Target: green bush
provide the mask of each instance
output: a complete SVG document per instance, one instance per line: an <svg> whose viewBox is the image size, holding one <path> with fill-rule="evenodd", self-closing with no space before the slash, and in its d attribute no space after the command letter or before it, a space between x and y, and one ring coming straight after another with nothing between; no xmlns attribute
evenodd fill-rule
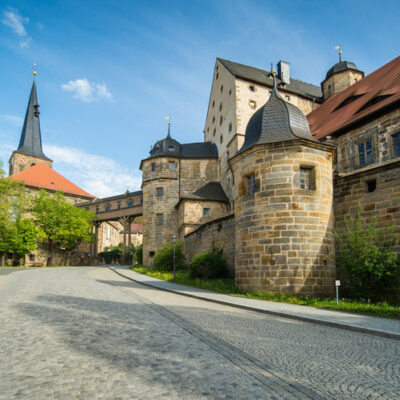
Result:
<svg viewBox="0 0 400 400"><path fill-rule="evenodd" d="M174 250L174 244L168 244L161 249L157 252L154 258L154 265L159 269L165 271L172 271L173 267L174 257L173 258ZM183 241L177 241L175 249L175 260L176 270L180 270L185 269L186 265L185 262L185 258L183 250Z"/></svg>
<svg viewBox="0 0 400 400"><path fill-rule="evenodd" d="M143 265L143 250L142 246L138 247L137 246L135 254L136 256L136 262L141 265Z"/></svg>
<svg viewBox="0 0 400 400"><path fill-rule="evenodd" d="M191 278L200 278L204 280L226 278L228 274L227 262L224 256L222 248L217 248L212 242L212 247L210 252L202 252L195 255L192 260L190 264Z"/></svg>
<svg viewBox="0 0 400 400"><path fill-rule="evenodd" d="M344 284L349 296L358 299L364 299L368 301L387 301L393 303L397 302L400 286L400 264L399 259L393 250L397 240L396 234L394 232L394 227L387 227L382 230L378 230L376 226L376 220L372 219L370 223L363 227L363 220L360 211L357 218L345 219L346 228L342 234L335 233L339 243L337 254L337 265L339 274L344 278Z"/></svg>

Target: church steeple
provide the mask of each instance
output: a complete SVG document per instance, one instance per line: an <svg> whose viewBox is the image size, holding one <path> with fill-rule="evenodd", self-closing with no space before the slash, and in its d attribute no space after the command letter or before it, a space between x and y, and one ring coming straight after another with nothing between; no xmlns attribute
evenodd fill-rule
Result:
<svg viewBox="0 0 400 400"><path fill-rule="evenodd" d="M40 163L44 163L51 166L52 161L43 153L42 146L39 115L39 105L37 97L36 84L35 79L36 71L34 71L34 78L22 130L19 144L16 151L14 151L10 159L10 175L15 174L27 168Z"/></svg>

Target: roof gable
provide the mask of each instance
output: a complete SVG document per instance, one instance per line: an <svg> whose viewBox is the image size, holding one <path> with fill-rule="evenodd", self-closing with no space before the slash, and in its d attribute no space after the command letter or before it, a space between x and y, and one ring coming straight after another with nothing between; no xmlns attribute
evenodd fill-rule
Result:
<svg viewBox="0 0 400 400"><path fill-rule="evenodd" d="M318 140L328 135L334 134L347 128L354 123L359 122L369 117L376 112L380 111L400 100L400 56L393 60L341 92L331 97L307 116L310 125L311 131Z"/></svg>
<svg viewBox="0 0 400 400"><path fill-rule="evenodd" d="M271 77L271 72L246 65L219 58L217 58L227 69L230 73L239 78L249 81L255 82L270 87L274 86ZM320 87L315 85L291 78L290 79L290 83L286 84L284 90L290 92L319 101L322 96L322 92ZM279 78L277 80L278 85L282 82Z"/></svg>
<svg viewBox="0 0 400 400"><path fill-rule="evenodd" d="M79 187L45 164L38 164L7 178L9 179L21 182L28 186L55 191L61 191L65 193L88 198L93 198L94 196Z"/></svg>

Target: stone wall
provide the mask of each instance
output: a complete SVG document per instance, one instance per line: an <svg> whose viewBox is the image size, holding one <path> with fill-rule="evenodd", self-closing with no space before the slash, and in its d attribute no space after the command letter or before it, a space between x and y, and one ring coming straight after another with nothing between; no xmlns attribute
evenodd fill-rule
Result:
<svg viewBox="0 0 400 400"><path fill-rule="evenodd" d="M304 295L333 295L335 272L332 201L332 168L333 148L304 141L287 142L254 146L231 160L235 175L236 254L236 285L252 290L279 293L296 293ZM313 189L308 190L300 188L300 167L313 168ZM256 193L246 193L246 176L253 174L256 180Z"/></svg>
<svg viewBox="0 0 400 400"><path fill-rule="evenodd" d="M214 241L215 246L224 249L224 254L228 262L228 267L231 275L234 276L235 264L235 215L232 213L224 217L213 220L206 223L184 237L184 249L186 258L188 263L191 261L194 255L200 252L209 252Z"/></svg>
<svg viewBox="0 0 400 400"><path fill-rule="evenodd" d="M182 238L189 233L198 227L198 226L227 214L228 205L226 202L208 201L200 200L184 199L179 203L178 214L178 227L179 237ZM209 208L209 216L204 216L204 208Z"/></svg>
<svg viewBox="0 0 400 400"><path fill-rule="evenodd" d="M143 265L148 266L153 265L153 258L156 252L164 246L172 241L172 236L178 232L178 212L175 207L178 203L180 197L189 194L203 186L210 181L216 181L218 172L217 167L218 163L218 159L182 159L167 157L155 157L143 161L143 182L142 186L143 194ZM175 161L175 169L169 170L169 161ZM157 189L162 189L162 196L157 196ZM156 164L153 172L152 163Z"/></svg>
<svg viewBox="0 0 400 400"><path fill-rule="evenodd" d="M349 70L344 70L346 71L336 73L324 81L321 84L325 100L337 93L339 93L363 78L363 73L359 71Z"/></svg>
<svg viewBox="0 0 400 400"><path fill-rule="evenodd" d="M10 158L9 163L9 176L14 175L37 164L45 164L52 168L52 160L45 160L40 158L27 155L16 152L13 152Z"/></svg>

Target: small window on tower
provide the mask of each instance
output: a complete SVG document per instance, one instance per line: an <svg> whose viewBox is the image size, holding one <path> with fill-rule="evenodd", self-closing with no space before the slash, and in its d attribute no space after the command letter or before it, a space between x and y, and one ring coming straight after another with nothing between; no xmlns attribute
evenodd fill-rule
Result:
<svg viewBox="0 0 400 400"><path fill-rule="evenodd" d="M215 116L213 116L212 121L213 124L215 121Z"/></svg>
<svg viewBox="0 0 400 400"><path fill-rule="evenodd" d="M210 217L210 208L203 208L203 217Z"/></svg>
<svg viewBox="0 0 400 400"><path fill-rule="evenodd" d="M222 145L223 141L223 135L220 135L220 142Z"/></svg>
<svg viewBox="0 0 400 400"><path fill-rule="evenodd" d="M313 168L305 167L301 167L300 170L300 188L303 189L308 190L312 190L314 189L313 180Z"/></svg>
<svg viewBox="0 0 400 400"><path fill-rule="evenodd" d="M256 107L256 101L254 100L249 100L249 102L250 108L255 109Z"/></svg>
<svg viewBox="0 0 400 400"><path fill-rule="evenodd" d="M222 94L223 91L223 86L222 84L220 90Z"/></svg>
<svg viewBox="0 0 400 400"><path fill-rule="evenodd" d="M156 224L158 225L162 225L163 223L163 214L156 214Z"/></svg>
<svg viewBox="0 0 400 400"><path fill-rule="evenodd" d="M399 157L400 155L400 133L398 133L392 136L393 144L393 153L395 157Z"/></svg>
<svg viewBox="0 0 400 400"><path fill-rule="evenodd" d="M233 131L232 130L232 123L230 123L229 126L229 132Z"/></svg>
<svg viewBox="0 0 400 400"><path fill-rule="evenodd" d="M156 170L156 163L152 162L154 163L151 163L151 170L154 171Z"/></svg>
<svg viewBox="0 0 400 400"><path fill-rule="evenodd" d="M216 73L216 81L218 79L219 75L219 73Z"/></svg>
<svg viewBox="0 0 400 400"><path fill-rule="evenodd" d="M223 117L221 114L219 121L219 125L222 125L223 121Z"/></svg>
<svg viewBox="0 0 400 400"><path fill-rule="evenodd" d="M215 103L214 99L212 103L212 108L214 108L215 104Z"/></svg>
<svg viewBox="0 0 400 400"><path fill-rule="evenodd" d="M162 197L164 193L163 194L163 189L162 187L160 188L156 188L156 193L157 197Z"/></svg>
<svg viewBox="0 0 400 400"><path fill-rule="evenodd" d="M249 89L251 92L255 92L255 86L253 85L249 85Z"/></svg>
<svg viewBox="0 0 400 400"><path fill-rule="evenodd" d="M222 109L222 101L219 106L219 111L223 110Z"/></svg>
<svg viewBox="0 0 400 400"><path fill-rule="evenodd" d="M251 174L246 177L247 189L247 194L250 195L255 193L256 191L256 187L255 174Z"/></svg>
<svg viewBox="0 0 400 400"><path fill-rule="evenodd" d="M175 162L176 161L169 161L168 166L169 166L169 170L175 170L176 165Z"/></svg>
<svg viewBox="0 0 400 400"><path fill-rule="evenodd" d="M216 128L214 128L213 131L213 135L215 138L216 132Z"/></svg>

